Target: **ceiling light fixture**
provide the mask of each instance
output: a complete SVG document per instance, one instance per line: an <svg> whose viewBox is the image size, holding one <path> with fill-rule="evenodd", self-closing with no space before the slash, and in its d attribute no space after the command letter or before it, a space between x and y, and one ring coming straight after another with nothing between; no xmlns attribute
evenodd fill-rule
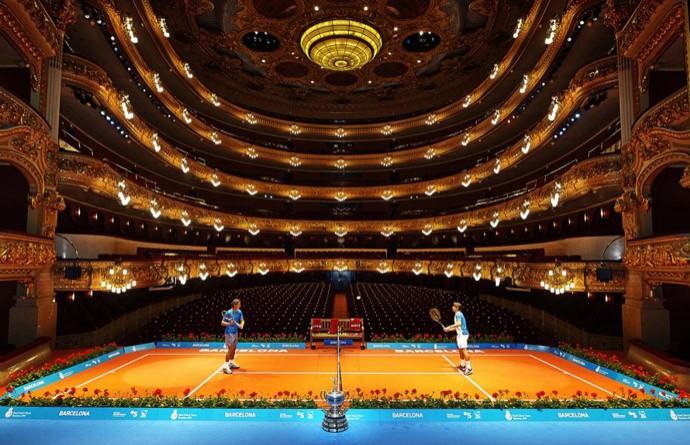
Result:
<svg viewBox="0 0 690 445"><path fill-rule="evenodd" d="M475 281L477 281L481 280L482 276L482 268L481 263L477 262L478 263L475 263L474 269L472 275Z"/></svg>
<svg viewBox="0 0 690 445"><path fill-rule="evenodd" d="M444 271L444 275L448 278L451 278L454 274L455 265L451 262L449 262L446 267Z"/></svg>
<svg viewBox="0 0 690 445"><path fill-rule="evenodd" d="M245 153L251 160L258 158L259 156L258 152L252 147L247 147L245 151Z"/></svg>
<svg viewBox="0 0 690 445"><path fill-rule="evenodd" d="M381 130L382 135L387 136L391 135L393 132L393 128L391 125L387 124Z"/></svg>
<svg viewBox="0 0 690 445"><path fill-rule="evenodd" d="M211 139L215 145L220 145L222 141L221 140L217 132L215 132L215 131L211 133Z"/></svg>
<svg viewBox="0 0 690 445"><path fill-rule="evenodd" d="M253 125L254 125L259 121L253 113L247 113L245 116L245 120L248 124Z"/></svg>
<svg viewBox="0 0 690 445"><path fill-rule="evenodd" d="M257 194L257 189L255 185L253 184L247 184L245 187L245 191L251 196L253 196Z"/></svg>
<svg viewBox="0 0 690 445"><path fill-rule="evenodd" d="M381 231L381 235L382 235L387 238L393 235L394 233L394 232L391 226L387 225L386 227L385 225Z"/></svg>
<svg viewBox="0 0 690 445"><path fill-rule="evenodd" d="M161 17L158 21L161 31L165 38L169 38L170 34L167 28L166 18Z"/></svg>
<svg viewBox="0 0 690 445"><path fill-rule="evenodd" d="M293 135L299 135L301 132L301 128L296 124L292 124L289 128L289 133Z"/></svg>
<svg viewBox="0 0 690 445"><path fill-rule="evenodd" d="M221 219L220 218L216 218L215 217L213 226L216 231L219 232L224 231L222 230L226 227L223 224Z"/></svg>
<svg viewBox="0 0 690 445"><path fill-rule="evenodd" d="M218 107L222 104L221 103L217 95L218 94L212 93L209 100L214 106Z"/></svg>
<svg viewBox="0 0 690 445"><path fill-rule="evenodd" d="M235 263L227 263L225 269L225 274L229 277L231 278L235 276L238 272L237 267L233 264Z"/></svg>
<svg viewBox="0 0 690 445"><path fill-rule="evenodd" d="M492 79L496 78L500 68L498 64L494 64L491 72L490 73L489 78Z"/></svg>
<svg viewBox="0 0 690 445"><path fill-rule="evenodd" d="M339 158L335 163L335 167L340 170L342 170L346 168L347 167L347 163L345 159L341 158Z"/></svg>
<svg viewBox="0 0 690 445"><path fill-rule="evenodd" d="M522 220L526 220L530 212L530 206L531 204L529 200L525 200L522 204L520 210L520 216Z"/></svg>
<svg viewBox="0 0 690 445"><path fill-rule="evenodd" d="M186 76L190 79L194 77L190 66L189 63L184 63L183 67L185 72Z"/></svg>
<svg viewBox="0 0 690 445"><path fill-rule="evenodd" d="M422 232L425 236L426 236L430 235L433 231L433 227L432 224L428 223L423 227Z"/></svg>
<svg viewBox="0 0 690 445"><path fill-rule="evenodd" d="M158 93L162 93L164 90L164 88L160 79L160 77L159 73L154 73L153 78L155 88Z"/></svg>
<svg viewBox="0 0 690 445"><path fill-rule="evenodd" d="M459 223L457 227L457 229L460 233L464 233L468 226L468 224L466 219L462 219Z"/></svg>
<svg viewBox="0 0 690 445"><path fill-rule="evenodd" d="M384 190L381 194L381 198L386 201L387 201L393 198L394 195L392 191L390 190Z"/></svg>
<svg viewBox="0 0 690 445"><path fill-rule="evenodd" d="M471 184L472 180L472 177L470 173L466 173L463 178L462 182L461 182L463 186L467 188Z"/></svg>
<svg viewBox="0 0 690 445"><path fill-rule="evenodd" d="M128 94L123 94L122 93L120 103L121 101L121 106L124 116L127 120L131 120L134 116Z"/></svg>
<svg viewBox="0 0 690 445"><path fill-rule="evenodd" d="M335 193L335 198L338 202L342 202L346 200L347 198L347 194L343 191L342 190Z"/></svg>
<svg viewBox="0 0 690 445"><path fill-rule="evenodd" d="M298 225L294 225L290 227L289 233L294 237L298 237L303 233Z"/></svg>
<svg viewBox="0 0 690 445"><path fill-rule="evenodd" d="M526 134L523 138L523 140L521 146L521 150L523 154L527 154L529 151L531 147L531 136Z"/></svg>
<svg viewBox="0 0 690 445"><path fill-rule="evenodd" d="M296 156L294 155L290 157L288 163L293 167L299 167L301 164L301 160Z"/></svg>
<svg viewBox="0 0 690 445"><path fill-rule="evenodd" d="M385 274L390 272L391 270L390 265L385 261L380 261L377 267L377 271L382 274Z"/></svg>
<svg viewBox="0 0 690 445"><path fill-rule="evenodd" d="M553 122L556 118L561 105L559 98L557 96L553 96L552 99L547 117L549 121Z"/></svg>
<svg viewBox="0 0 690 445"><path fill-rule="evenodd" d="M553 208L555 208L558 206L562 189L561 184L557 181L554 185L553 191L550 200L551 203Z"/></svg>
<svg viewBox="0 0 690 445"><path fill-rule="evenodd" d="M500 219L499 212L495 211L492 216L492 217L490 221L490 225L492 228L496 228L498 225L500 221Z"/></svg>
<svg viewBox="0 0 690 445"><path fill-rule="evenodd" d="M342 127L340 127L335 130L335 136L342 139L343 138L347 135L346 130Z"/></svg>
<svg viewBox="0 0 690 445"><path fill-rule="evenodd" d="M152 216L156 219L160 217L162 212L160 205L156 198L151 198L149 202L149 209Z"/></svg>
<svg viewBox="0 0 690 445"><path fill-rule="evenodd" d="M513 38L517 38L519 35L524 25L524 20L523 18L519 18L517 21L516 27L513 34Z"/></svg>
<svg viewBox="0 0 690 445"><path fill-rule="evenodd" d="M335 235L341 238L347 235L348 232L344 226L337 226L334 232Z"/></svg>
<svg viewBox="0 0 690 445"><path fill-rule="evenodd" d="M121 205L126 207L129 203L131 199L130 195L126 193L126 183L124 179L118 182L118 196L120 200Z"/></svg>
<svg viewBox="0 0 690 445"><path fill-rule="evenodd" d="M437 123L438 119L436 115L432 113L426 117L425 122L426 125L431 126Z"/></svg>
<svg viewBox="0 0 690 445"><path fill-rule="evenodd" d="M493 113L493 116L491 120L491 124L495 126L496 125L497 125L500 119L501 115L500 109L495 109Z"/></svg>
<svg viewBox="0 0 690 445"><path fill-rule="evenodd" d="M258 228L257 224L253 223L250 223L248 226L248 232L253 236L255 236L260 233L260 229Z"/></svg>
<svg viewBox="0 0 690 445"><path fill-rule="evenodd" d="M435 185L433 184L431 184L427 186L424 192L426 196L431 196L436 193L437 189Z"/></svg>
<svg viewBox="0 0 690 445"><path fill-rule="evenodd" d="M189 110L186 108L184 108L182 112L182 117L186 124L191 124L192 120Z"/></svg>
<svg viewBox="0 0 690 445"><path fill-rule="evenodd" d="M300 200L301 196L300 192L296 189L292 189L288 194L289 197L294 201Z"/></svg>
<svg viewBox="0 0 690 445"><path fill-rule="evenodd" d="M466 95L462 103L463 108L467 108L471 104L472 98L473 97L469 94L467 95Z"/></svg>
<svg viewBox="0 0 690 445"><path fill-rule="evenodd" d="M346 71L356 69L368 63L378 54L383 44L382 38L378 31L369 25L355 20L347 19L333 19L316 23L303 32L300 39L300 46L309 59L323 68L334 71Z"/></svg>
<svg viewBox="0 0 690 445"><path fill-rule="evenodd" d="M412 272L417 276L423 273L423 264L420 262L416 262L412 269Z"/></svg>
<svg viewBox="0 0 690 445"><path fill-rule="evenodd" d="M501 169L501 159L499 158L498 157L495 161L493 170L495 174L499 174Z"/></svg>
<svg viewBox="0 0 690 445"><path fill-rule="evenodd" d="M384 167L390 167L393 163L393 159L391 156L387 156L382 159L381 164Z"/></svg>
<svg viewBox="0 0 690 445"><path fill-rule="evenodd" d="M428 160L430 160L434 158L435 157L437 152L435 148L431 148L427 149L424 155L424 158Z"/></svg>
<svg viewBox="0 0 690 445"><path fill-rule="evenodd" d="M124 27L129 36L131 43L136 44L138 43L138 39L136 36L134 31L133 20L131 17L125 17L124 22Z"/></svg>
<svg viewBox="0 0 690 445"><path fill-rule="evenodd" d="M180 162L180 165L181 169L185 174L189 172L190 170L190 168L188 162L186 158L182 158Z"/></svg>
<svg viewBox="0 0 690 445"><path fill-rule="evenodd" d="M471 140L471 134L468 132L465 132L461 141L461 145L463 146L467 146Z"/></svg>
<svg viewBox="0 0 690 445"><path fill-rule="evenodd" d="M548 45L552 44L555 38L557 32L559 28L559 22L557 18L552 18L549 23L548 33L546 38L545 40L545 44Z"/></svg>
<svg viewBox="0 0 690 445"><path fill-rule="evenodd" d="M220 186L221 182L219 176L217 172L213 172L211 176L211 177L210 181L213 186L216 187Z"/></svg>
<svg viewBox="0 0 690 445"><path fill-rule="evenodd" d="M300 273L304 271L305 269L302 262L300 261L294 261L291 268L292 271L299 274Z"/></svg>
<svg viewBox="0 0 690 445"><path fill-rule="evenodd" d="M181 218L180 216L181 221L185 227L188 227L191 223L192 221L187 210L183 210L181 213Z"/></svg>
<svg viewBox="0 0 690 445"><path fill-rule="evenodd" d="M523 95L526 91L528 87L529 83L529 76L528 74L524 74L522 78L521 87L520 85L519 92Z"/></svg>

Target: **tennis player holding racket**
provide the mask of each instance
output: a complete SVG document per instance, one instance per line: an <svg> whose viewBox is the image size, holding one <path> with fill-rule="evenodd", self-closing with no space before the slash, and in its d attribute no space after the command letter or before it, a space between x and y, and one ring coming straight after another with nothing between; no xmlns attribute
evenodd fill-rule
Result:
<svg viewBox="0 0 690 445"><path fill-rule="evenodd" d="M457 302L454 302L452 307L455 315L454 318L454 324L444 328L444 332L451 332L455 330L457 334L457 342L460 358L460 365L458 368L464 375L468 376L472 374L473 372L467 348L468 344L469 332L467 328L465 317L461 310L461 303Z"/></svg>
<svg viewBox="0 0 690 445"><path fill-rule="evenodd" d="M234 299L232 302L232 308L226 312L222 313L223 317L221 325L225 327L225 344L228 350L226 354L223 370L224 374L232 374L232 369L237 369L241 368L234 361L238 340L239 330L243 328L245 323L241 309L241 303L239 299Z"/></svg>

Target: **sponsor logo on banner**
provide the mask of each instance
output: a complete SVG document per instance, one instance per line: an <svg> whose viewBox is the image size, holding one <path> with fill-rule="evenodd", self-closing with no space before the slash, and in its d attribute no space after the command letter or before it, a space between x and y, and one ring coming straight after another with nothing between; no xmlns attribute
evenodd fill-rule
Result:
<svg viewBox="0 0 690 445"><path fill-rule="evenodd" d="M111 352L111 353L106 356L109 358L113 358L119 356L121 353L122 352L118 350L118 351Z"/></svg>
<svg viewBox="0 0 690 445"><path fill-rule="evenodd" d="M256 418L256 412L250 411L226 411L224 414L224 418Z"/></svg>
<svg viewBox="0 0 690 445"><path fill-rule="evenodd" d="M197 413L182 413L180 412L176 409L174 409L171 414L170 417L171 420L193 420L197 417Z"/></svg>
<svg viewBox="0 0 690 445"><path fill-rule="evenodd" d="M626 419L627 417L625 413L613 412L612 414L612 418L615 419Z"/></svg>
<svg viewBox="0 0 690 445"><path fill-rule="evenodd" d="M447 419L459 419L462 417L458 414L450 413L447 413L446 416Z"/></svg>
<svg viewBox="0 0 690 445"><path fill-rule="evenodd" d="M115 410L114 412L113 410L112 417L115 418L126 418L128 415L128 413L126 412Z"/></svg>
<svg viewBox="0 0 690 445"><path fill-rule="evenodd" d="M557 415L559 419L563 418L568 419L588 419L590 415L586 412L573 412L567 411L565 412L558 412Z"/></svg>
<svg viewBox="0 0 690 445"><path fill-rule="evenodd" d="M572 362L577 364L581 366L585 366L587 365L584 361L572 356L569 357L569 358Z"/></svg>
<svg viewBox="0 0 690 445"><path fill-rule="evenodd" d="M170 416L171 421L172 420L196 420L194 419L198 417L196 413L182 413L180 412L176 409L174 409Z"/></svg>
<svg viewBox="0 0 690 445"><path fill-rule="evenodd" d="M670 410L669 412L669 416L671 420L676 421L686 421L690 420L690 413L678 413L674 410Z"/></svg>
<svg viewBox="0 0 690 445"><path fill-rule="evenodd" d="M90 417L90 411L88 410L61 410L57 413L59 417Z"/></svg>
<svg viewBox="0 0 690 445"><path fill-rule="evenodd" d="M506 410L505 415L505 419L508 421L523 421L528 420L532 417L531 414L525 413L516 413L509 411L511 410Z"/></svg>
<svg viewBox="0 0 690 445"><path fill-rule="evenodd" d="M391 415L393 419L420 419L424 418L424 414L421 412L392 412Z"/></svg>
<svg viewBox="0 0 690 445"><path fill-rule="evenodd" d="M142 410L140 411L136 410L132 410L128 413L133 417L131 418L138 418L143 419L147 418L148 414L148 410Z"/></svg>
<svg viewBox="0 0 690 445"><path fill-rule="evenodd" d="M62 372L61 370L58 374L60 379L64 379L74 374L74 371L70 371Z"/></svg>
<svg viewBox="0 0 690 445"><path fill-rule="evenodd" d="M14 408L16 407L9 407L7 411L3 414L6 419L11 419L26 418L30 417L33 413L30 411L26 411L19 409Z"/></svg>
<svg viewBox="0 0 690 445"><path fill-rule="evenodd" d="M31 390L35 388L43 385L47 383L42 379L24 386L22 389L25 392L29 390Z"/></svg>
<svg viewBox="0 0 690 445"><path fill-rule="evenodd" d="M289 413L282 412L279 414L279 418L282 419L292 419L294 417L293 415Z"/></svg>

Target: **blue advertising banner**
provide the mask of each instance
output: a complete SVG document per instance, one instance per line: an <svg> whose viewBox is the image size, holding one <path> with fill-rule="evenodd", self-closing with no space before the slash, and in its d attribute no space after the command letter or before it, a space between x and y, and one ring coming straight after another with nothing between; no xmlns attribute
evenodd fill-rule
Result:
<svg viewBox="0 0 690 445"><path fill-rule="evenodd" d="M45 376L37 380L18 387L8 394L11 397L16 397L23 393L32 392L40 388L59 381L71 376L79 372L100 364L125 353L125 349L119 349L87 361L82 363L60 371L56 373Z"/></svg>
<svg viewBox="0 0 690 445"><path fill-rule="evenodd" d="M649 384L593 363L581 358L552 347L550 352L557 356L604 376L624 384L637 390L643 390L654 397L666 400L677 398L677 395L667 392L663 389Z"/></svg>
<svg viewBox="0 0 690 445"><path fill-rule="evenodd" d="M690 409L504 409L449 409L353 409L346 412L349 422L510 422L570 422L615 421L641 422L654 421L690 422ZM76 419L104 420L169 421L179 422L194 421L231 421L316 422L320 423L323 419L323 412L318 409L235 409L161 408L126 408L32 407L1 407L0 412L0 421L27 419L71 420Z"/></svg>
<svg viewBox="0 0 690 445"><path fill-rule="evenodd" d="M142 351L146 350L155 349L157 344L153 343L144 343L146 344L142 344L130 346L125 347L124 350L126 353Z"/></svg>
<svg viewBox="0 0 690 445"><path fill-rule="evenodd" d="M324 346L337 346L338 342L336 339L326 339L322 342ZM352 346L354 342L353 341L352 339L341 339L340 342L339 342L341 346Z"/></svg>
<svg viewBox="0 0 690 445"><path fill-rule="evenodd" d="M438 349L457 349L457 343L373 343L371 342L366 344L368 349L386 350L415 349L421 350ZM468 343L468 349L513 349L518 345L511 343Z"/></svg>
<svg viewBox="0 0 690 445"><path fill-rule="evenodd" d="M251 342L239 342L237 348L240 349L306 349L306 343L300 343L288 342L284 343L274 342L259 343ZM220 342L157 342L157 348L184 348L221 349L225 349L225 344Z"/></svg>

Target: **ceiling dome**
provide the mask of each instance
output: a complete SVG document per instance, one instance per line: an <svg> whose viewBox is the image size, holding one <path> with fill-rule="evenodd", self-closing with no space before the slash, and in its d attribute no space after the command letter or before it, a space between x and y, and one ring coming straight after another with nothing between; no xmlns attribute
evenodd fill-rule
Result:
<svg viewBox="0 0 690 445"><path fill-rule="evenodd" d="M307 56L314 62L324 68L335 71L347 71L361 67L373 59L378 53L382 46L382 38L378 31L365 23L347 19L323 21L311 26L301 36L300 45Z"/></svg>

